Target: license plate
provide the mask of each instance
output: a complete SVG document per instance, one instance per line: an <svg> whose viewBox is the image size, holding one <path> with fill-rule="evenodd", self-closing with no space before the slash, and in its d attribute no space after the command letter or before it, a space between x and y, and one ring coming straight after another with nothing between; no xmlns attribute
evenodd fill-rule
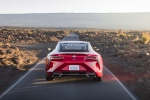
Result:
<svg viewBox="0 0 150 100"><path fill-rule="evenodd" d="M69 70L79 70L79 65L69 65Z"/></svg>

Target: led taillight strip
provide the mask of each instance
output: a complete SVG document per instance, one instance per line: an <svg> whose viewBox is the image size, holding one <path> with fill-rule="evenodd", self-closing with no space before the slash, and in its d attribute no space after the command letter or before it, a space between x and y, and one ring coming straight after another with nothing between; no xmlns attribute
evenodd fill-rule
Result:
<svg viewBox="0 0 150 100"><path fill-rule="evenodd" d="M92 60L97 61L97 56L88 56L87 55L86 60Z"/></svg>
<svg viewBox="0 0 150 100"><path fill-rule="evenodd" d="M51 56L51 60L60 60L65 59L63 57L59 56Z"/></svg>

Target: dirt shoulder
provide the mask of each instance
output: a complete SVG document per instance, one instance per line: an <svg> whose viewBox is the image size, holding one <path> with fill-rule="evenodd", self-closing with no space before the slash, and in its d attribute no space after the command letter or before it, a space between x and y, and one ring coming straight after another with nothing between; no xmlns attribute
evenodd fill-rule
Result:
<svg viewBox="0 0 150 100"><path fill-rule="evenodd" d="M0 73L0 93L1 93L5 90L17 80L15 79L17 79L23 75L27 70L33 66L43 58L47 56L46 55L50 52L46 49L49 48L53 48L55 47L57 42L53 42L49 43L40 43L29 45L24 45L12 46L8 47L10 48L14 47L18 49L17 52L17 56L13 57L15 56L7 54L8 57L9 55L9 58L5 57L5 59L3 58L2 62L1 60ZM15 49L14 52L16 51ZM12 52L12 49L11 50Z"/></svg>
<svg viewBox="0 0 150 100"><path fill-rule="evenodd" d="M0 94L3 92L11 85L20 77L30 68L33 66L43 58L49 53L48 48L53 48L56 46L57 42L63 39L69 32L68 30L63 30L65 31L59 30L49 29L23 28L0 28Z"/></svg>
<svg viewBox="0 0 150 100"><path fill-rule="evenodd" d="M100 52L99 52L102 56L104 61L104 65L129 89L134 93L142 100L149 100L150 96L150 40L149 42L150 34L149 32L133 31L123 31L125 32L111 30L107 30L87 31L80 30L76 31L80 37L80 40L87 41L89 41L95 49L99 49ZM145 34L149 36L148 40L145 41L145 37L144 36Z"/></svg>

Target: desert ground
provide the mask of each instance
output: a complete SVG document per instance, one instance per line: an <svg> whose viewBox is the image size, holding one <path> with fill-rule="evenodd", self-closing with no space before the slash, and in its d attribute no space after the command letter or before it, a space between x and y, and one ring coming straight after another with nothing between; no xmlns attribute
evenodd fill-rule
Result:
<svg viewBox="0 0 150 100"><path fill-rule="evenodd" d="M60 29L38 28L13 28L7 27L9 28L0 28L0 94L21 76L30 68L39 61L43 58L49 53L48 48L54 48L58 41L62 39L72 31L76 32L79 36L79 39L83 41L89 41L92 45L94 49L98 49L100 54L102 55L104 61L104 65L125 85L128 89L132 91L142 100L149 100L150 96L150 31L124 30L120 30L122 29L115 30L93 29Z"/></svg>

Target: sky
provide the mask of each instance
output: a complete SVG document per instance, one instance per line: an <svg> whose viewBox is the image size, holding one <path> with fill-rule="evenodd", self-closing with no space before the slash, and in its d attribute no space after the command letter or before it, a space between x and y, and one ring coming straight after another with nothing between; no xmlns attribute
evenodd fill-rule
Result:
<svg viewBox="0 0 150 100"><path fill-rule="evenodd" d="M150 5L149 0L0 0L0 14L5 14L28 13L108 13L133 12L150 12Z"/></svg>

